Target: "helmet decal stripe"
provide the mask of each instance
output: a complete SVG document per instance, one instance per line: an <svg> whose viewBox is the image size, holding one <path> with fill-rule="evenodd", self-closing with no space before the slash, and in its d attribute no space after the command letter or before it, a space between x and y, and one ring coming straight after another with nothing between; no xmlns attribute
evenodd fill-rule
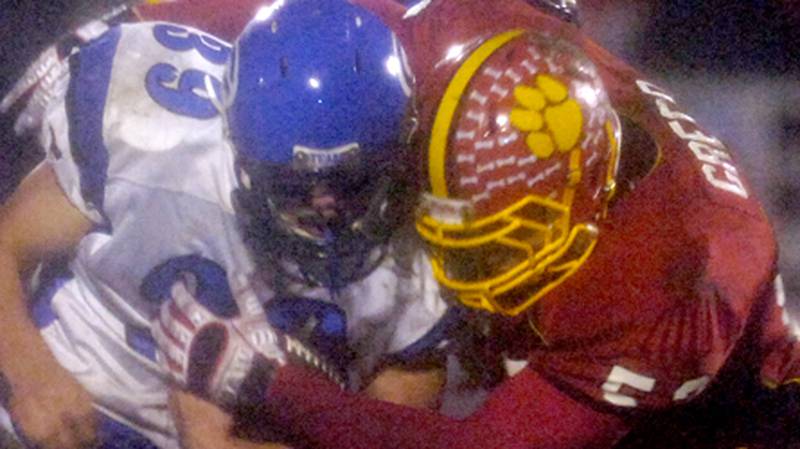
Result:
<svg viewBox="0 0 800 449"><path fill-rule="evenodd" d="M608 191L608 196L607 200L612 198L615 192L616 183L615 181L618 168L620 151L621 145L620 141L621 135L621 126L619 123L619 118L614 114L612 118L606 122L605 127L609 140L610 152L609 161L606 179L606 188ZM612 125L612 120L617 123Z"/></svg>
<svg viewBox="0 0 800 449"><path fill-rule="evenodd" d="M473 76L483 63L487 59L499 48L524 32L523 30L512 30L492 37L475 50L460 67L447 87L437 111L433 126L429 149L429 178L433 194L442 197L447 197L448 193L445 177L445 167L446 151L451 123L460 99Z"/></svg>

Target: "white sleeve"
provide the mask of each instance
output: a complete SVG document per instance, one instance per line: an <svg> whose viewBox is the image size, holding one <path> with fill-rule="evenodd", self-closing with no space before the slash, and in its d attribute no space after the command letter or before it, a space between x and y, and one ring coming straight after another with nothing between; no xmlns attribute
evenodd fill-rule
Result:
<svg viewBox="0 0 800 449"><path fill-rule="evenodd" d="M418 250L413 257L410 273L401 277L398 300L404 305L398 309L399 313L394 319L393 334L391 338L388 353L391 358L403 361L410 361L440 349L446 344L450 330L457 320L456 311L445 300L438 284L433 275L429 259L423 250Z"/></svg>

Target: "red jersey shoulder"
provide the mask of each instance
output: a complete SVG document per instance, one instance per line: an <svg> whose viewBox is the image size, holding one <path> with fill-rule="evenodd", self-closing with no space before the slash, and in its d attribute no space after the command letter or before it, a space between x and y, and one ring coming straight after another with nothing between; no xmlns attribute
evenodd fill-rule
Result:
<svg viewBox="0 0 800 449"><path fill-rule="evenodd" d="M765 291L764 327L759 336L758 346L763 348L763 358L761 364L761 381L770 388L777 388L783 385L792 384L800 384L800 317L786 308L786 295L781 277L777 276L775 280L774 291Z"/></svg>
<svg viewBox="0 0 800 449"><path fill-rule="evenodd" d="M773 274L774 248L769 238L738 242L741 235L724 228L708 234L699 234L668 216L680 207L675 205L663 213L657 203L642 195L628 210L612 212L612 222L603 228L595 251L583 267L570 279L541 301L530 315L530 324L534 329L529 338L537 343L526 347L532 368L565 388L599 403L626 409L647 409L669 407L691 399L701 392L718 373L737 344L760 293Z"/></svg>
<svg viewBox="0 0 800 449"><path fill-rule="evenodd" d="M253 16L259 7L272 3L272 1L254 0L175 0L171 1L149 2L135 6L134 11L141 20L154 21L165 21L188 25L220 37L229 41L235 40Z"/></svg>
<svg viewBox="0 0 800 449"><path fill-rule="evenodd" d="M666 89L647 79L640 73L592 42L587 40L583 44L600 69L600 73L615 108L621 116L642 129L649 135L659 152L658 169L667 170L672 173L665 188L676 187L683 199L712 203L718 206L734 208L745 214L764 220L764 214L743 172L726 144L706 130L680 106ZM624 135L622 157L632 148L625 148Z"/></svg>

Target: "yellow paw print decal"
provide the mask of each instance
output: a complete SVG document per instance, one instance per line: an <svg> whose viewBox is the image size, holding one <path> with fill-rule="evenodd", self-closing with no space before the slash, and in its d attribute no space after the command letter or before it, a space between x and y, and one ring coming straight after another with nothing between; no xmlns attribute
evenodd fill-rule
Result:
<svg viewBox="0 0 800 449"><path fill-rule="evenodd" d="M514 89L514 95L518 106L511 110L510 119L511 124L521 131L528 132L526 143L535 156L541 159L545 159L551 157L556 149L562 153L569 151L577 144L583 125L583 118L579 103L570 97L567 87L559 81L547 75L537 75L536 80L536 87L520 85Z"/></svg>

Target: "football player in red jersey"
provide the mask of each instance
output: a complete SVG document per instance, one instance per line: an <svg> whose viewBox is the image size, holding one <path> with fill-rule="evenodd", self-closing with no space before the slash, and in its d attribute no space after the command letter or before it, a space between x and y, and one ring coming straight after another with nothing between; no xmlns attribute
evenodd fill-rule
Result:
<svg viewBox="0 0 800 449"><path fill-rule="evenodd" d="M133 7L133 12L138 19L146 21L155 20L163 20L192 26L210 33L231 42L239 35L248 21L252 18L259 7L272 2L260 0L148 0Z"/></svg>
<svg viewBox="0 0 800 449"><path fill-rule="evenodd" d="M429 243L435 275L455 299L471 310L486 342L480 353L503 360L509 371L480 409L462 421L347 394L318 374L290 364L261 379L271 425L292 429L305 441L320 448L611 448L633 430L634 436L680 420L660 421L661 414L684 413L717 425L717 416L690 414L710 410L703 406L727 395L730 405L750 401L725 383L748 373L778 391L800 380L800 354L795 323L782 308L784 297L776 266L777 250L769 222L726 147L681 110L669 93L584 37L573 27L546 15L521 0L432 0L407 10L389 0L359 0L395 24L417 78L423 171L426 187L417 218L417 231ZM695 421L692 428L666 428L650 446L711 447L749 441L716 439L691 433L704 425ZM735 422L756 421L753 415Z"/></svg>

